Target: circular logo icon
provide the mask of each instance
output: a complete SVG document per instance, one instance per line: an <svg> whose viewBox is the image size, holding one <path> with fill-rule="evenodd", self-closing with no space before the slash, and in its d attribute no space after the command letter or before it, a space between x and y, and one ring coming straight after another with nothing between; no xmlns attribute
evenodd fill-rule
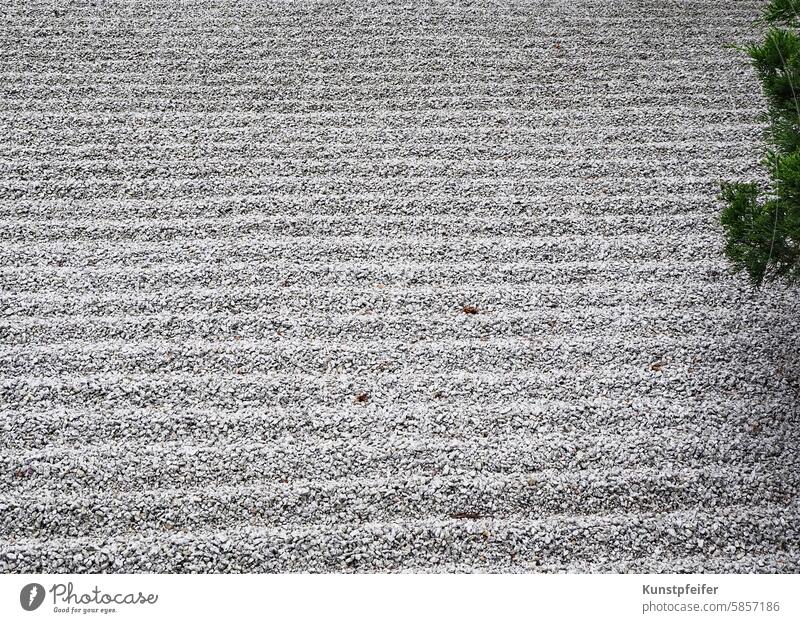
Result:
<svg viewBox="0 0 800 623"><path fill-rule="evenodd" d="M23 609L27 611L32 611L37 609L42 603L45 597L45 591L43 585L36 583L30 583L23 587L20 593L20 602Z"/></svg>

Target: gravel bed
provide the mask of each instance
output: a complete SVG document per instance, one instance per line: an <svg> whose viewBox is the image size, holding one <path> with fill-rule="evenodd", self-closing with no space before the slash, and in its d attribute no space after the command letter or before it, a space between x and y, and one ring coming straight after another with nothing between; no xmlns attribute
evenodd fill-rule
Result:
<svg viewBox="0 0 800 623"><path fill-rule="evenodd" d="M0 34L0 572L712 572L800 573L800 312L797 291L776 284L756 293L724 261L716 195L720 179L759 179L759 87L743 57L724 45L751 40L761 1L664 0L311 2L204 0L44 0L7 6Z"/></svg>

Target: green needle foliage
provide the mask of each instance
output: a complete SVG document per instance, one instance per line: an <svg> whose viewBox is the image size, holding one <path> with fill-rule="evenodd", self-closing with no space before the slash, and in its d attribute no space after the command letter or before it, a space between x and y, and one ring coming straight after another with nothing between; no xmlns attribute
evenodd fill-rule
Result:
<svg viewBox="0 0 800 623"><path fill-rule="evenodd" d="M780 23L790 25L797 25L800 13L800 0L772 0L764 12L765 20L771 23Z"/></svg>
<svg viewBox="0 0 800 623"><path fill-rule="evenodd" d="M763 190L755 183L726 183L722 185L721 197L725 204L721 219L726 235L725 250L736 270L745 270L754 284L759 287L765 280L784 279L790 282L800 281L800 99L800 37L797 30L800 25L800 0L771 0L763 15L770 27L762 43L749 45L746 50L763 88L768 107L766 118L768 126L765 136L768 143L763 163L770 177L769 186Z"/></svg>

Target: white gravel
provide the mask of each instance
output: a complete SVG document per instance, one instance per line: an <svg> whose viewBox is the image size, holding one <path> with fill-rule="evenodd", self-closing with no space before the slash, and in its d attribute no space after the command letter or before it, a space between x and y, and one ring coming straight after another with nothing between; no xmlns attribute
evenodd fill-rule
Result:
<svg viewBox="0 0 800 623"><path fill-rule="evenodd" d="M760 1L681 0L302 2L207 0L37 1L6 5L0 31L0 572L477 571L800 572L800 313L797 291L775 286L757 294L727 270L717 220L718 181L759 177L759 88L742 56L723 46L751 39Z"/></svg>

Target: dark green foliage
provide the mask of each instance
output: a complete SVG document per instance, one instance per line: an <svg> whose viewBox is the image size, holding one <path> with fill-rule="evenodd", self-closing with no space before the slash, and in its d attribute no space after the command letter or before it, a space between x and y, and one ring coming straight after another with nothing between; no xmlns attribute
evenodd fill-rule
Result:
<svg viewBox="0 0 800 623"><path fill-rule="evenodd" d="M759 200L759 190L757 184L723 184L722 197L729 206L723 211L722 222L726 230L726 253L736 266L747 271L754 283L759 284L766 278L772 279L782 277L793 279L800 277L800 242L796 235L798 230L797 209L793 217L789 203L778 199Z"/></svg>
<svg viewBox="0 0 800 623"><path fill-rule="evenodd" d="M800 20L800 0L772 0L764 12L764 17L766 21L773 23L780 23L788 25L796 25Z"/></svg>
<svg viewBox="0 0 800 623"><path fill-rule="evenodd" d="M800 99L800 37L794 28L800 23L796 10L800 11L800 0L772 0L765 11L765 19L772 23L783 23L785 27L771 27L761 44L752 44L746 49L762 85L768 108L767 119L769 125L765 134L769 146L763 162L770 176L770 184L764 191L755 183L739 183L723 184L721 196L726 205L720 218L726 234L725 250L736 270L746 270L755 286L766 280L783 278L789 281L800 281Z"/></svg>
<svg viewBox="0 0 800 623"><path fill-rule="evenodd" d="M750 45L747 49L757 73L762 83L765 95L768 99L771 111L796 113L797 105L795 95L798 84L799 72L800 40L794 31L773 28L767 34L763 43Z"/></svg>

